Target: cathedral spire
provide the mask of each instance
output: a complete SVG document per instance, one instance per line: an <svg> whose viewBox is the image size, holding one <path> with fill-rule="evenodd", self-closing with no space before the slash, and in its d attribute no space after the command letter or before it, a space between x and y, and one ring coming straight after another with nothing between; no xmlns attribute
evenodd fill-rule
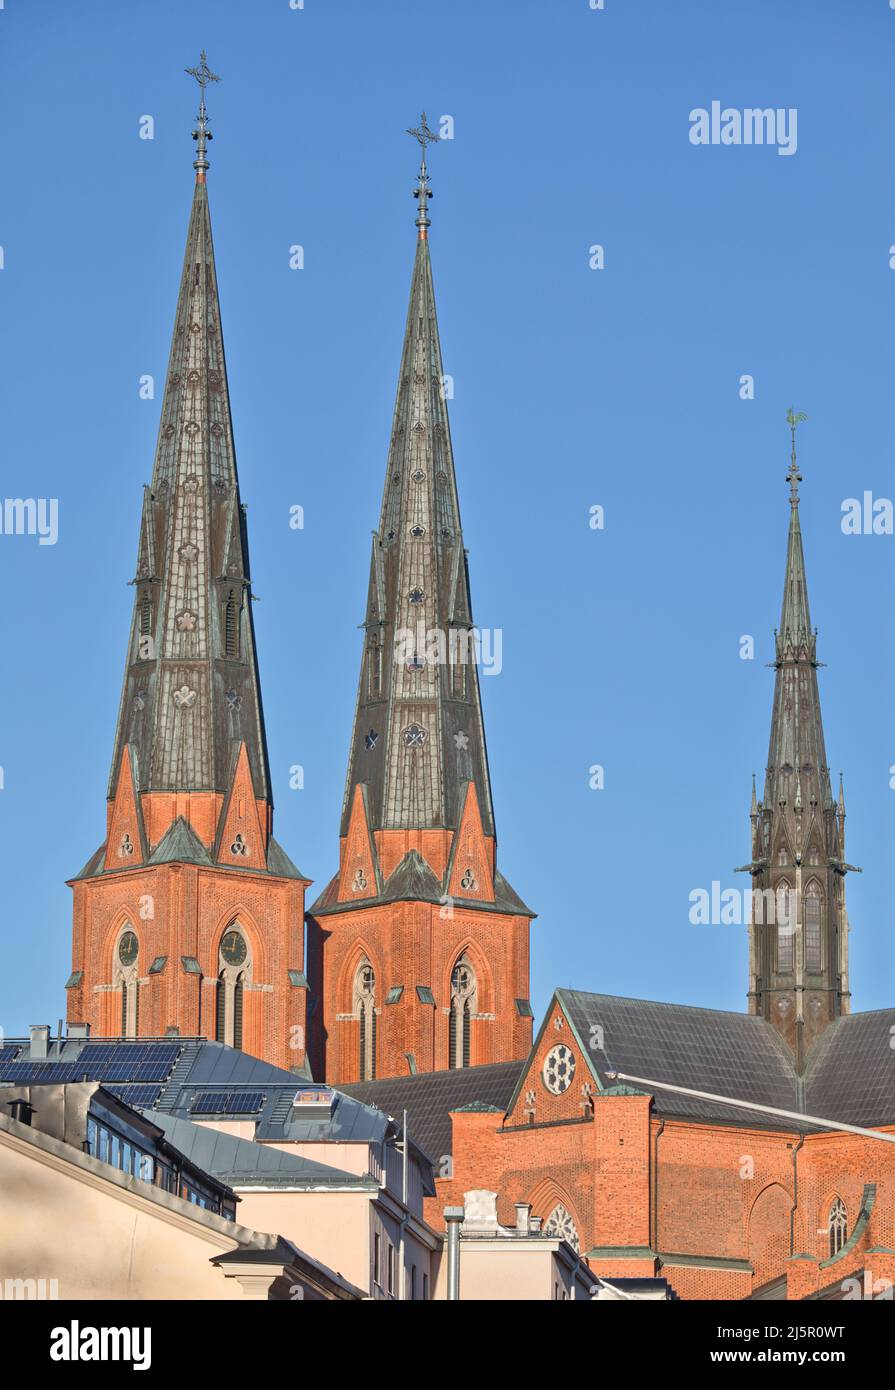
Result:
<svg viewBox="0 0 895 1390"><path fill-rule="evenodd" d="M796 430L808 417L790 409L787 415L792 444L788 474L790 515L780 628L775 634L775 685L764 799L751 807L753 888L760 891L751 929L749 1010L767 1017L789 1042L801 1070L815 1038L827 1023L849 1009L844 875L852 866L845 864L841 821L833 799L826 753L817 676L816 635L811 626L799 507L799 473L796 456Z"/></svg>
<svg viewBox="0 0 895 1390"><path fill-rule="evenodd" d="M198 68L185 70L198 81L201 93L197 129L196 177L150 488L145 493L135 586L135 607L111 773L110 796L114 796L125 746L135 755L139 791L209 792L224 795L230 787L237 748L245 742L256 798L270 800L268 764L255 653L245 517L239 494L207 187L205 86L218 78L208 67L204 50Z"/></svg>
<svg viewBox="0 0 895 1390"><path fill-rule="evenodd" d="M365 627L366 639L343 810L342 834L346 834L356 786L366 785L371 829L457 827L467 782L474 782L486 834L493 835L493 814L476 663L481 643L473 623L447 406L452 390L442 364L428 237L426 145L437 140L422 114L420 127L410 131L423 149L418 188L417 242L379 526L373 540Z"/></svg>
<svg viewBox="0 0 895 1390"><path fill-rule="evenodd" d="M418 232L379 524L373 535L360 674L341 825L338 871L309 911L308 926L309 979L322 998L313 1033L315 1074L336 1082L502 1061L527 1055L531 1041L528 954L531 913L497 868L494 820L480 697L478 665L499 670L499 634L479 633L473 620L447 408L453 385L442 363L429 248L427 146L437 140L424 115L412 134L423 151L416 188Z"/></svg>
<svg viewBox="0 0 895 1390"><path fill-rule="evenodd" d="M68 1020L85 1022L98 1037L208 1036L286 1068L304 1068L307 1003L303 933L305 878L272 836L273 808L253 630L246 519L239 493L208 197L206 84L216 80L202 52L199 67L187 70L199 83L196 174L150 487L144 489L134 588L134 602L108 795L105 839L71 883L74 899L72 970L68 985Z"/></svg>

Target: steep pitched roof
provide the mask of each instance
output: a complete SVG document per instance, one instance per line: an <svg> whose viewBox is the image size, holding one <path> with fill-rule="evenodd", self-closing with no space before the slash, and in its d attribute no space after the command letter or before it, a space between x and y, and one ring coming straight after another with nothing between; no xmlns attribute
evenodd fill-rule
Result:
<svg viewBox="0 0 895 1390"><path fill-rule="evenodd" d="M437 1173L439 1160L452 1152L450 1112L480 1104L504 1112L526 1062L513 1061L502 1063L419 1074L340 1086L341 1091L390 1114L400 1123L404 1108L408 1111L408 1130L411 1136L435 1164Z"/></svg>
<svg viewBox="0 0 895 1390"><path fill-rule="evenodd" d="M365 640L340 833L346 834L356 786L367 785L370 829L457 827L464 783L474 780L486 835L495 831L476 662L449 663L426 634L435 633L467 656L465 637L472 627L472 611L447 408L447 397L427 235L418 221L421 234L417 243L379 527L374 533L365 624Z"/></svg>
<svg viewBox="0 0 895 1390"><path fill-rule="evenodd" d="M134 608L109 787L110 799L115 793L124 749L128 744L135 755L139 792L160 789L228 790L232 746L245 742L256 796L270 799L270 780L254 640L245 518L239 493L207 188L201 169L193 197L151 484L145 492L136 572Z"/></svg>

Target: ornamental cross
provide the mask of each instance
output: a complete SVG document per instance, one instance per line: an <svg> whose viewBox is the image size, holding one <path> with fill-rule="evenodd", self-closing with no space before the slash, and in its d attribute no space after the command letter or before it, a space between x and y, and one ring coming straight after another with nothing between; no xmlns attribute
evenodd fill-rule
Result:
<svg viewBox="0 0 895 1390"><path fill-rule="evenodd" d="M197 67L184 70L187 74L194 77L201 89L203 106L204 104L204 90L209 82L220 82L220 77L212 72L207 63L207 52L203 49L200 54L200 62Z"/></svg>
<svg viewBox="0 0 895 1390"><path fill-rule="evenodd" d="M796 433L797 427L808 419L807 415L803 412L795 412L790 406L786 418L791 430L792 444L791 463L787 478L790 484L791 492L791 502L794 504L798 502L798 495L797 484L803 480L798 472L796 461Z"/></svg>
<svg viewBox="0 0 895 1390"><path fill-rule="evenodd" d="M408 128L406 133L411 134L419 143L421 147L422 165L425 169L426 163L426 148L429 143L439 142L440 136L428 127L426 113L422 111L420 125L416 128Z"/></svg>

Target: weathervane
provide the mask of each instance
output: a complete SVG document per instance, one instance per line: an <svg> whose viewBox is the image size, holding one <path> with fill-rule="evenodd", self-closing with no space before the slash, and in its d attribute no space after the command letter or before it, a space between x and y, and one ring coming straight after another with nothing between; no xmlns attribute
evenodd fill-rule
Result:
<svg viewBox="0 0 895 1390"><path fill-rule="evenodd" d="M797 427L808 419L807 415L803 412L796 413L790 406L786 418L791 430L792 448L790 468L787 477L790 484L791 492L790 501L793 506L797 505L799 499L797 484L802 481L801 475L798 471L796 461L796 433Z"/></svg>
<svg viewBox="0 0 895 1390"><path fill-rule="evenodd" d="M420 127L408 128L406 133L412 135L421 146L421 162L417 186L413 191L413 195L418 201L418 216L416 220L420 240L427 240L427 229L431 224L427 214L428 199L434 196L430 190L426 158L426 148L428 144L438 142L441 137L429 128L425 111L421 113Z"/></svg>
<svg viewBox="0 0 895 1390"><path fill-rule="evenodd" d="M212 72L207 63L207 52L203 49L200 54L200 61L197 67L185 69L186 74L192 76L200 87L200 104L197 118L198 124L192 135L197 144L197 158L193 166L197 171L197 182L205 182L205 172L209 166L206 156L206 141L212 139L212 134L207 128L207 115L205 103L205 89L209 82L220 82L220 77Z"/></svg>

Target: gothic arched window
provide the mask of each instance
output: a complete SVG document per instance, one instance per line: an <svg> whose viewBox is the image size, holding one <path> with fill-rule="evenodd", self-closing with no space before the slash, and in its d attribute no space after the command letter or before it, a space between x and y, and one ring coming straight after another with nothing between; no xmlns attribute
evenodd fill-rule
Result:
<svg viewBox="0 0 895 1390"><path fill-rule="evenodd" d="M565 1206L560 1203L555 1206L547 1219L543 1229L545 1235L563 1238L577 1252L580 1248L579 1236L573 1218Z"/></svg>
<svg viewBox="0 0 895 1390"><path fill-rule="evenodd" d="M358 967L355 978L354 993L354 1011L358 1020L359 1081L372 1080L376 1078L376 1035L377 1019L375 1003L375 975L372 965L365 957Z"/></svg>
<svg viewBox="0 0 895 1390"><path fill-rule="evenodd" d="M822 902L820 888L816 882L811 882L807 888L803 906L805 950L805 968L808 973L819 973L822 969Z"/></svg>
<svg viewBox="0 0 895 1390"><path fill-rule="evenodd" d="M126 923L118 936L113 956L113 985L120 989L120 1036L125 1037L137 1037L139 1027L139 982L138 973L139 941L130 923Z"/></svg>
<svg viewBox="0 0 895 1390"><path fill-rule="evenodd" d="M471 1020L476 1010L477 981L472 965L464 953L459 959L453 969L451 980L451 994L449 1018L449 1068L469 1067L470 1063L471 1039Z"/></svg>
<svg viewBox="0 0 895 1390"><path fill-rule="evenodd" d="M777 886L776 895L777 947L777 969L779 973L792 973L794 966L794 952L793 947L796 922L795 895L789 884L784 881Z"/></svg>
<svg viewBox="0 0 895 1390"><path fill-rule="evenodd" d="M837 1197L831 1207L829 1217L829 1248L831 1257L837 1255L845 1244L847 1237L847 1215L845 1206L841 1199Z"/></svg>
<svg viewBox="0 0 895 1390"><path fill-rule="evenodd" d="M368 642L367 674L368 698L377 698L381 693L382 671L382 650L378 632L373 631L369 633Z"/></svg>
<svg viewBox="0 0 895 1390"><path fill-rule="evenodd" d="M243 1048L243 1000L246 983L250 980L252 962L246 938L238 923L232 923L223 934L219 948L217 991L215 1005L215 1039L238 1050Z"/></svg>

